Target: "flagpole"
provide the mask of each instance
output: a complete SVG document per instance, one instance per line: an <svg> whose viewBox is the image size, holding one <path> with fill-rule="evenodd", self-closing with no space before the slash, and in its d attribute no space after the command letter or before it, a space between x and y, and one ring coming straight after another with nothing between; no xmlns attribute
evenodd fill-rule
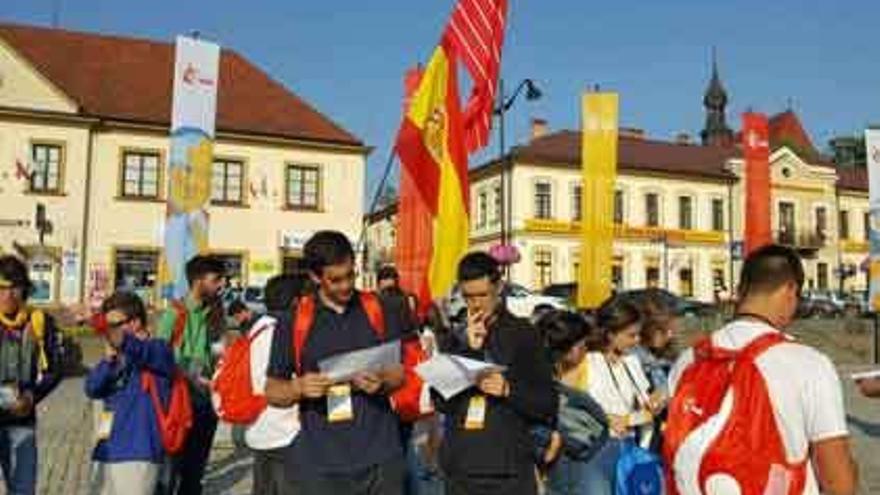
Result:
<svg viewBox="0 0 880 495"><path fill-rule="evenodd" d="M365 276L367 271L368 255L368 247L366 241L366 234L369 220L375 212L376 207L381 196L382 191L390 175L396 155L396 145L392 145L379 183L376 188L366 214L363 219L362 226L358 241L358 245L362 246L362 268ZM398 208L399 206L399 197L398 199Z"/></svg>

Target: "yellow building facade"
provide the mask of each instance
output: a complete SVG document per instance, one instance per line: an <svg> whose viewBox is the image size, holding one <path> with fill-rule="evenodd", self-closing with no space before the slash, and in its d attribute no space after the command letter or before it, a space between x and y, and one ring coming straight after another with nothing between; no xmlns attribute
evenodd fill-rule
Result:
<svg viewBox="0 0 880 495"><path fill-rule="evenodd" d="M172 44L0 24L0 222L0 251L26 255L38 285L35 302L52 303L94 302L114 289L135 290L151 301L157 296L155 278L162 250L169 146L168 122L149 113L155 104L167 105L163 112L170 113L170 92L160 87L157 92L164 100L118 109L93 87L82 87L65 72L64 58L97 54L99 49L131 54L130 70L152 71L174 61ZM210 208L209 244L212 252L225 257L237 284L258 286L275 273L301 271L301 249L308 236L321 229L339 229L356 242L361 228L367 147L236 54L222 52L212 200ZM43 205L53 228L40 247L34 219L37 204ZM290 104L291 109L264 115L252 109ZM52 47L47 56L33 48L37 45ZM236 85L251 84L250 89L225 83L234 73ZM154 85L172 84L156 74ZM141 52L158 54L154 59L137 57ZM104 91L120 90L120 80ZM100 81L100 72L88 75Z"/></svg>

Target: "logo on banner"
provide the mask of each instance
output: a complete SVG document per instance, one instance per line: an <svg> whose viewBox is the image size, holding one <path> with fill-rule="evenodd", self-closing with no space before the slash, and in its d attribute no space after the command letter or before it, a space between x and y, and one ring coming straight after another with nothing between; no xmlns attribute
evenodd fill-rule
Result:
<svg viewBox="0 0 880 495"><path fill-rule="evenodd" d="M760 134L754 130L752 130L748 133L746 141L749 148L757 150L762 150L768 148L769 144L767 140L762 138Z"/></svg>
<svg viewBox="0 0 880 495"><path fill-rule="evenodd" d="M183 72L183 81L185 84L194 85L200 84L204 86L213 86L215 82L213 79L200 77L199 70L191 63L189 63Z"/></svg>

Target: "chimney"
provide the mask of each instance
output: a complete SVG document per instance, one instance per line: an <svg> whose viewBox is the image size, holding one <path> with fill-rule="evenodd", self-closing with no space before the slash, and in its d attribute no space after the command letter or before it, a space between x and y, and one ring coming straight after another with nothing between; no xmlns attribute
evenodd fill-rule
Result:
<svg viewBox="0 0 880 495"><path fill-rule="evenodd" d="M644 139L645 135L645 131L643 129L631 127L619 127L619 137L624 137L634 139Z"/></svg>
<svg viewBox="0 0 880 495"><path fill-rule="evenodd" d="M531 140L535 140L544 136L548 133L548 124L547 120L540 118L532 118L531 123Z"/></svg>
<svg viewBox="0 0 880 495"><path fill-rule="evenodd" d="M685 132L680 132L675 137L675 143L681 145L687 145L692 144L691 136Z"/></svg>

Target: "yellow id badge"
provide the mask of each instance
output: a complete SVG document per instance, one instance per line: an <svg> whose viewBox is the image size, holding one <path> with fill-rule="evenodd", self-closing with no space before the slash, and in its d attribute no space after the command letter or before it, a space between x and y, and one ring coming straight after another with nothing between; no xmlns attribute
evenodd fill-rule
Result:
<svg viewBox="0 0 880 495"><path fill-rule="evenodd" d="M487 403L485 396L477 395L470 399L469 405L464 426L466 430L481 430L484 428Z"/></svg>
<svg viewBox="0 0 880 495"><path fill-rule="evenodd" d="M327 399L328 422L332 423L350 421L354 418L354 414L351 396L351 388L349 384L337 385L328 388Z"/></svg>
<svg viewBox="0 0 880 495"><path fill-rule="evenodd" d="M112 431L114 417L114 413L110 411L102 411L100 414L96 432L96 436L98 441L110 439Z"/></svg>

